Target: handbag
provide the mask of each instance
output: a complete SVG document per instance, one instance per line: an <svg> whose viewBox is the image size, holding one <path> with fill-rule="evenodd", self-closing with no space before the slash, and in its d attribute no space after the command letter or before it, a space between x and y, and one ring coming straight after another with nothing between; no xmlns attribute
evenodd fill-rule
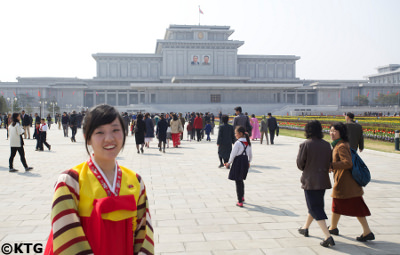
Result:
<svg viewBox="0 0 400 255"><path fill-rule="evenodd" d="M371 175L369 170L368 168L361 158L354 149L350 148L351 153L353 166L352 171L352 175L354 179L360 186L364 186L364 187L369 183L371 179Z"/></svg>

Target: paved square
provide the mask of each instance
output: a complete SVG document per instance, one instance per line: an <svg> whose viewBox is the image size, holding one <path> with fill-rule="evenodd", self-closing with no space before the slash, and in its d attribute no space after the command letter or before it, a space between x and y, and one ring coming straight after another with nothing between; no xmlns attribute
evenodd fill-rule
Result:
<svg viewBox="0 0 400 255"><path fill-rule="evenodd" d="M337 246L327 249L319 245L323 235L316 223L311 224L309 239L299 235L296 230L304 223L307 212L303 191L300 184L301 171L297 169L295 162L299 144L303 139L280 136L276 138L276 145L260 145L258 141L253 142L253 162L245 186L246 203L244 208L235 207L236 197L234 182L227 179L228 170L219 168L216 141L216 134L210 142L183 141L181 148L169 148L165 154L159 153L154 140L144 154L137 154L133 137L129 135L125 148L118 158L119 163L139 173L144 179L148 193L155 235L155 246L156 254L211 254L215 255L228 254L400 254L400 155L366 150L361 155L371 171L373 181L365 188L364 198L373 216L367 218L376 238L374 242L362 243L355 241L355 237L361 235L362 229L356 218L342 217L339 224L341 236L334 237ZM53 187L59 173L86 160L87 156L82 137L82 130L78 129L77 143L72 143L54 125L48 133L48 141L52 146L52 151L34 152L36 140L25 140L25 151L28 164L35 168L31 173L24 173L18 154L14 162L14 167L21 170L17 173L8 173L9 143L6 139L6 130L0 128L0 244L27 242L45 244L50 228L50 215ZM329 218L331 214L331 190L328 190L325 197L326 204L325 208Z"/></svg>

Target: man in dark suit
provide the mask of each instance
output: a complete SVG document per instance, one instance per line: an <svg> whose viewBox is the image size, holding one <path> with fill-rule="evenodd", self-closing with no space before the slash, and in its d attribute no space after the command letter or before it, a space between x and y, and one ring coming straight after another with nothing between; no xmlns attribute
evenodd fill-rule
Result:
<svg viewBox="0 0 400 255"><path fill-rule="evenodd" d="M246 132L249 134L249 138L252 134L252 127L249 120L248 116L244 115L242 112L242 108L239 106L234 108L235 112L236 112L236 116L233 121L233 126L234 130L235 130L237 126L241 126L245 128Z"/></svg>
<svg viewBox="0 0 400 255"><path fill-rule="evenodd" d="M25 110L22 110L21 115L22 125L25 132L24 133L24 139L28 138L27 137L27 135L29 140L30 138L30 119L29 115L25 113Z"/></svg>
<svg viewBox="0 0 400 255"><path fill-rule="evenodd" d="M354 121L354 114L349 112L350 113L347 113L345 118L347 131L350 147L357 151L358 148L360 152L362 152L364 148L364 144L363 131L362 126Z"/></svg>
<svg viewBox="0 0 400 255"><path fill-rule="evenodd" d="M273 118L271 113L268 113L267 125L269 130L270 136L270 141L272 146L274 144L274 140L275 132L276 131L278 127L277 122L275 117L274 116Z"/></svg>

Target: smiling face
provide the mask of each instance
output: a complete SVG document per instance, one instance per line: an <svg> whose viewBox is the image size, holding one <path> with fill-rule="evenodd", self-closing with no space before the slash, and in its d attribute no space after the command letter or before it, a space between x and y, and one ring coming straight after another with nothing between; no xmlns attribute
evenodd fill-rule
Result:
<svg viewBox="0 0 400 255"><path fill-rule="evenodd" d="M235 131L235 135L236 139L242 138L244 135L243 133L239 132L236 130Z"/></svg>
<svg viewBox="0 0 400 255"><path fill-rule="evenodd" d="M333 141L334 141L340 138L340 132L337 130L332 126L330 130L330 136L332 140Z"/></svg>
<svg viewBox="0 0 400 255"><path fill-rule="evenodd" d="M89 141L88 140L88 145L91 145L94 155L95 161L99 163L102 162L106 163L115 162L116 158L123 146L124 133L120 122L117 117L114 121L109 124L102 125L95 129Z"/></svg>

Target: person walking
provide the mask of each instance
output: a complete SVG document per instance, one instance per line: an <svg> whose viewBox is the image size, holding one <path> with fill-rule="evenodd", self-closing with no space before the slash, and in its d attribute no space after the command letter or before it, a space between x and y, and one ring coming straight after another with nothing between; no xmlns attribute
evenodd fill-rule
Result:
<svg viewBox="0 0 400 255"><path fill-rule="evenodd" d="M245 128L245 130L248 134L250 137L252 134L252 127L250 123L250 121L247 115L244 115L242 112L242 107L239 106L234 108L236 115L236 116L233 120L233 127L235 131L237 126L241 126Z"/></svg>
<svg viewBox="0 0 400 255"><path fill-rule="evenodd" d="M266 144L269 145L268 131L267 120L265 116L266 115L263 115L261 123L260 132L260 137L261 135L260 141L261 145L263 142L263 138L265 135L266 140Z"/></svg>
<svg viewBox="0 0 400 255"><path fill-rule="evenodd" d="M116 159L119 153L124 147L126 141L124 120L114 107L107 105L99 105L89 110L83 123L83 131L86 150L89 156L89 160L61 173L55 186L51 214L51 231L43 254L94 254L98 255L121 254L154 254L153 228L152 226L148 199L143 178L137 173L125 167L119 165Z"/></svg>
<svg viewBox="0 0 400 255"><path fill-rule="evenodd" d="M252 127L252 134L250 138L252 140L258 140L256 139L261 138L261 134L260 133L258 120L255 116L255 114L252 114L251 116L252 118L250 119L250 123Z"/></svg>
<svg viewBox="0 0 400 255"><path fill-rule="evenodd" d="M229 162L225 163L225 167L228 168L231 166L228 178L235 181L236 185L236 190L238 201L236 205L243 208L244 196L244 180L246 179L252 158L252 154L251 143L248 134L243 126L238 126L235 130L235 136L237 140L235 143L230 155Z"/></svg>
<svg viewBox="0 0 400 255"><path fill-rule="evenodd" d="M69 117L66 112L64 112L61 118L62 127L63 129L64 137L68 137L69 121Z"/></svg>
<svg viewBox="0 0 400 255"><path fill-rule="evenodd" d="M4 125L7 130L7 141L9 138L9 127L12 121L12 116L10 113L4 116Z"/></svg>
<svg viewBox="0 0 400 255"><path fill-rule="evenodd" d="M44 117L41 121L40 129L40 151L43 151L43 144L47 147L50 152L51 149L51 145L47 143L46 138L47 140L47 132L48 128L46 124Z"/></svg>
<svg viewBox="0 0 400 255"><path fill-rule="evenodd" d="M182 130L183 130L184 130L186 120L185 119L182 114L183 113L179 113L179 118L178 118L180 121L182 126ZM182 131L181 134L180 139L182 142L183 138L183 134L184 132Z"/></svg>
<svg viewBox="0 0 400 255"><path fill-rule="evenodd" d="M26 139L28 135L28 139L30 139L30 119L29 115L25 113L25 110L22 110L21 114L22 126L24 130L24 138Z"/></svg>
<svg viewBox="0 0 400 255"><path fill-rule="evenodd" d="M370 216L371 214L362 197L364 193L363 188L356 182L352 176L352 160L346 125L340 122L338 122L331 125L330 134L332 141L333 150L332 155L332 161L330 169L334 176L334 184L332 194L333 199L332 204L332 217L329 232L334 235L339 235L338 223L341 215L351 216L356 217L362 226L363 232L360 236L355 239L358 241L365 242L369 240L374 240L375 237L370 228L367 221L366 216Z"/></svg>
<svg viewBox="0 0 400 255"><path fill-rule="evenodd" d="M165 119L164 114L161 114L160 119L157 124L156 130L156 134L158 138L159 142L158 147L159 147L159 151L163 151L164 154L165 152L166 141L167 135L168 124L167 121Z"/></svg>
<svg viewBox="0 0 400 255"><path fill-rule="evenodd" d="M356 151L357 151L358 148L360 152L362 152L364 148L364 143L363 130L362 126L354 121L354 114L349 112L350 113L347 113L345 118L346 122L347 133L348 135L350 147Z"/></svg>
<svg viewBox="0 0 400 255"><path fill-rule="evenodd" d="M322 127L320 122L316 120L306 123L305 130L305 135L307 140L300 144L300 146L296 162L298 167L302 172L301 181L305 196L306 202L308 209L308 216L303 226L297 230L298 232L306 237L309 237L309 228L313 220L316 220L325 237L323 242L320 243L321 246L326 247L336 245L331 235L328 230L326 223L327 216L324 210L324 197L326 189L331 189L331 184L329 174L329 169L332 159L332 151L329 143L322 139L323 137Z"/></svg>
<svg viewBox="0 0 400 255"><path fill-rule="evenodd" d="M218 136L217 138L218 154L220 162L219 168L223 167L225 163L229 161L230 154L232 150L232 144L234 144L236 139L235 138L235 134L234 130L232 126L228 124L229 117L226 115L222 115L220 121L221 119L221 123L219 127Z"/></svg>
<svg viewBox="0 0 400 255"><path fill-rule="evenodd" d="M146 125L144 121L143 120L143 114L139 113L137 116L137 117L134 130L135 134L135 139L137 151L138 155L140 152L145 153L143 148L145 143L145 139ZM140 151L139 150L139 145L141 145Z"/></svg>
<svg viewBox="0 0 400 255"><path fill-rule="evenodd" d="M23 165L25 169L25 171L29 171L33 169L33 167L29 167L26 161L25 156L24 147L24 143L22 135L24 132L23 128L20 126L20 122L21 118L19 113L13 113L11 119L11 123L8 128L9 133L10 147L11 153L10 151L9 166L9 172L14 172L19 171L13 167L13 162L17 152L19 153L21 162Z"/></svg>
<svg viewBox="0 0 400 255"><path fill-rule="evenodd" d="M203 126L202 122L203 124L202 118L201 118L199 113L196 113L196 118L194 120L194 126L193 126L196 131L197 141L200 142L201 140L201 131L203 127Z"/></svg>
<svg viewBox="0 0 400 255"><path fill-rule="evenodd" d="M278 127L277 122L275 117L274 116L273 118L271 113L268 113L268 115L267 124L270 136L270 141L272 146L274 143L275 131L276 131Z"/></svg>
<svg viewBox="0 0 400 255"><path fill-rule="evenodd" d="M72 142L76 142L76 138L75 138L77 131L78 119L78 115L77 115L75 110L73 110L71 116L70 114L69 122L69 126L70 124L72 134L71 139Z"/></svg>
<svg viewBox="0 0 400 255"><path fill-rule="evenodd" d="M183 131L183 128L181 123L177 115L175 114L173 114L172 119L170 122L171 131L171 135L173 144L173 147L178 148L178 147L181 143L180 142L180 135Z"/></svg>
<svg viewBox="0 0 400 255"><path fill-rule="evenodd" d="M40 123L36 123L35 126L34 134L33 135L33 139L36 139L37 142L36 143L35 151L39 151L44 149L41 149L42 145L41 147L40 134L41 134L40 127Z"/></svg>
<svg viewBox="0 0 400 255"><path fill-rule="evenodd" d="M51 118L50 114L48 114L46 120L47 118L47 123L48 129L51 129L52 120L52 116Z"/></svg>
<svg viewBox="0 0 400 255"><path fill-rule="evenodd" d="M145 114L145 118L144 120L146 128L145 135L145 145L148 149L150 143L154 137L154 125L149 113L147 113Z"/></svg>

